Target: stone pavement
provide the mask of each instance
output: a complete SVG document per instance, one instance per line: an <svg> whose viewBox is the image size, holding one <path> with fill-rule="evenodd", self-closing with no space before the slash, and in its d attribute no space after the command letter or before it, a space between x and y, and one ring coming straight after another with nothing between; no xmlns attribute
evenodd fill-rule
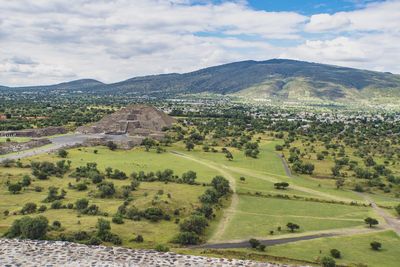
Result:
<svg viewBox="0 0 400 267"><path fill-rule="evenodd" d="M134 250L120 247L88 246L74 243L57 241L42 241L7 239L0 239L0 266L14 267L15 266L44 266L48 267L65 266L80 266L84 267L89 266L113 267L114 266L147 266L151 267L160 266L200 266L205 267L212 266L223 267L238 266L261 267L280 267L288 265L281 265L242 260L233 260L186 255L182 255L173 253L164 253L151 250Z"/></svg>

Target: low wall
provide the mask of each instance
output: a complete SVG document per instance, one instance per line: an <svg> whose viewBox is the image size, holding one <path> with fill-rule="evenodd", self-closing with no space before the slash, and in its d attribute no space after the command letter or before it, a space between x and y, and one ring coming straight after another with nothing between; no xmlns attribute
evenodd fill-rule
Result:
<svg viewBox="0 0 400 267"><path fill-rule="evenodd" d="M43 146L51 143L52 142L48 139L44 138L42 139L37 139L31 140L27 142L6 142L0 143L0 155L17 152Z"/></svg>

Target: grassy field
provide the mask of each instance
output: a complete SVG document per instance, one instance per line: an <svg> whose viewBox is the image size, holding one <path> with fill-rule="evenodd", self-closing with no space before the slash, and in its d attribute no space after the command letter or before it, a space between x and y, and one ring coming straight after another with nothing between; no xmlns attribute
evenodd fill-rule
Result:
<svg viewBox="0 0 400 267"><path fill-rule="evenodd" d="M0 143L7 142L7 141L16 142L26 142L30 140L31 140L31 138L25 137L0 137Z"/></svg>
<svg viewBox="0 0 400 267"><path fill-rule="evenodd" d="M268 247L266 253L270 255L290 258L294 259L311 261L316 262L324 256L328 256L330 252L329 251L334 248L340 250L342 255L341 259L336 260L338 264L344 264L354 266L361 263L365 266L376 267L395 267L399 266L400 245L400 237L391 231L385 231L385 232L357 235L342 237L323 238L315 240L295 242L295 243ZM379 251L375 251L370 248L370 244L373 240L382 243L382 249Z"/></svg>
<svg viewBox="0 0 400 267"><path fill-rule="evenodd" d="M132 193L133 200L130 204L142 210L149 207L156 206L162 208L166 213L171 215L171 221L161 221L155 224L144 219L138 222L126 219L123 225L112 224L112 231L120 235L123 239L125 246L133 247L137 246L146 247L153 247L157 244L170 242L180 229L175 222L175 218L183 219L189 215L196 207L200 206L198 197L208 188L201 185L193 185L153 182L142 182L138 190ZM21 193L14 195L7 191L6 181L13 183L20 181L23 175L30 174L30 168L0 168L0 233L4 233L15 219L21 217L17 215L3 216L3 212L7 210L11 213L19 211L26 202L35 202L38 206L45 204L49 208L50 204L42 202L47 195L47 188L54 185L67 191L66 197L63 201L64 204L73 203L78 199L83 198L89 199L91 204L96 204L101 211L109 214L109 221L116 212L119 206L123 204L124 200L116 198L104 199L89 196L90 192L96 192L96 186L90 183L88 190L82 192L68 188L68 183L75 184L75 178L69 178L68 174L62 178L52 177L48 180L34 180L32 184ZM177 160L175 155L168 153L158 154L154 152L145 152L141 149L111 151L101 147L95 148L70 149L67 160L71 160L72 168L84 165L88 162L97 162L100 170L110 167L125 171L128 175L133 171L155 171L170 168L178 175L189 170L197 171L198 182L208 182L219 173L202 165L181 159ZM49 209L43 213L51 222L55 220L60 221L66 233L81 230L93 230L99 216L80 215L74 210L63 209L59 210ZM25 164L31 161L48 161L55 162L61 159L53 154L46 154L22 160ZM138 234L144 235L145 242L139 245L128 241ZM130 183L130 179L126 180L111 180L118 189ZM43 187L43 192L37 192L33 190L36 186ZM175 209L181 210L179 216L173 216ZM99 150L97 154L92 151L95 149ZM216 222L212 222L211 229Z"/></svg>
<svg viewBox="0 0 400 267"><path fill-rule="evenodd" d="M364 224L363 219L367 217L373 211L369 208L361 207L356 207L347 205L331 204L293 200L288 200L247 196L240 196L238 210L235 214L231 223L223 236L223 240L245 240L253 237L260 238L271 238L270 231L274 231L274 235L286 234L290 233L286 227L287 222L297 223L301 229L296 233L305 233L311 231L317 231L330 229L356 227ZM283 231L277 231L277 227L281 227Z"/></svg>

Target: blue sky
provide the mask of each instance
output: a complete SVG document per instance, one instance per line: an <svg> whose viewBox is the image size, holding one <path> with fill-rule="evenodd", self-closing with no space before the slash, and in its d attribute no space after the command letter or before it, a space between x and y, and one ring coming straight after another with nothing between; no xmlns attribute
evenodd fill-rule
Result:
<svg viewBox="0 0 400 267"><path fill-rule="evenodd" d="M230 62L245 60L265 60L273 58L286 58L396 73L400 73L400 0L331 0L327 1L315 0L107 0L98 1L78 0L22 0L14 1L0 0L0 85L12 86L56 83L83 78L93 78L105 82L114 82L141 75L177 72L181 73Z"/></svg>
<svg viewBox="0 0 400 267"><path fill-rule="evenodd" d="M358 9L363 7L367 4L374 2L384 2L381 0L324 0L326 1L318 0L249 0L249 5L256 9L260 10L277 11L291 11L296 12L307 15L310 15L318 13L327 13L332 14L337 12L346 11L350 11Z"/></svg>

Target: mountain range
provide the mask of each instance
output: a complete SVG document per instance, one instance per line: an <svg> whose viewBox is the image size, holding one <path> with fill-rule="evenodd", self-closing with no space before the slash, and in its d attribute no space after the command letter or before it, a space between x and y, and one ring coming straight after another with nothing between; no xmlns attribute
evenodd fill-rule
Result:
<svg viewBox="0 0 400 267"><path fill-rule="evenodd" d="M211 67L188 73L181 74L175 73L137 77L111 84L107 84L91 79L78 80L54 85L25 87L0 87L0 90L10 89L27 91L34 90L40 91L47 90L56 91L60 90L79 91L95 94L135 94L139 96L147 95L156 96L173 96L187 94L209 93L234 96L249 100L268 100L275 99L279 100L310 101L363 102L375 102L379 103L396 102L400 101L400 75L384 72L379 72L308 62L284 59L273 59L264 61L245 61L232 63Z"/></svg>

